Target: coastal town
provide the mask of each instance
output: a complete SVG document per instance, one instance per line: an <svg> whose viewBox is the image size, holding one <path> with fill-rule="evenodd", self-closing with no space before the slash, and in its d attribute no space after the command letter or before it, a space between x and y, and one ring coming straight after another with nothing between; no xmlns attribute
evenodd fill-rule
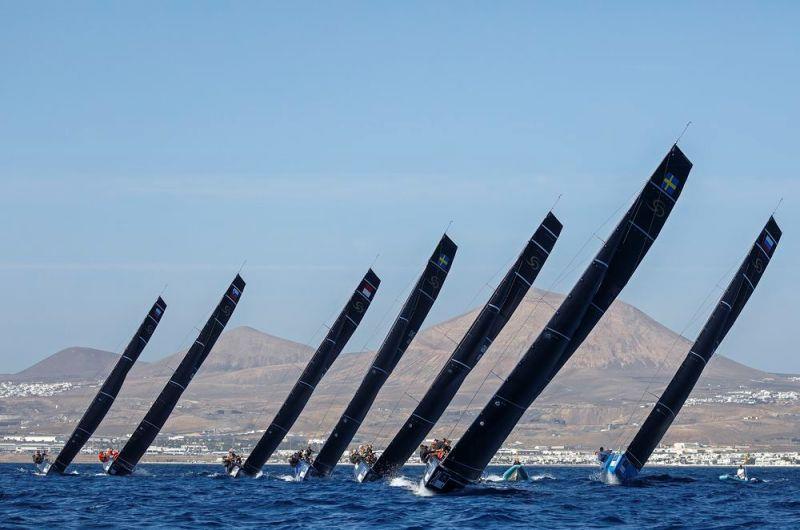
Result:
<svg viewBox="0 0 800 530"><path fill-rule="evenodd" d="M747 446L713 446L696 443L675 443L658 447L649 460L648 466L733 466L746 461L749 465L762 466L800 466L800 451L767 451ZM241 442L241 438L228 435L201 434L193 436L181 435L162 435L147 451L143 463L175 463L208 464L218 463L231 447L238 453L245 453L251 447L250 442ZM509 465L517 458L527 465L538 466L579 466L596 465L595 448L575 447L560 445L524 447L514 446L501 448L492 460L490 465ZM44 435L30 435L12 436L0 436L0 462L29 462L31 454L38 450L45 450L52 454L57 453L66 441L62 436ZM111 447L119 447L125 442L125 438L111 438L95 437L87 443L77 461L85 463L95 463L99 452ZM320 440L289 436L286 443L269 460L268 464L285 464L290 455L308 442L313 447L318 447L325 440ZM347 462L349 457L347 452L340 462Z"/></svg>

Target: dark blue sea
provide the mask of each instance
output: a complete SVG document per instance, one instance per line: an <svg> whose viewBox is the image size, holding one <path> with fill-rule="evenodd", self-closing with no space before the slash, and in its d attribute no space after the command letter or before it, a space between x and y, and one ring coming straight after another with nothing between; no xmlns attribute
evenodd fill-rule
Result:
<svg viewBox="0 0 800 530"><path fill-rule="evenodd" d="M284 528L485 528L530 527L553 528L617 527L642 528L714 528L769 527L800 528L800 468L751 468L750 473L764 481L747 485L718 479L728 468L651 468L642 474L643 479L635 486L610 486L598 481L593 469L577 467L528 468L532 479L525 483L498 482L502 468L491 468L488 481L457 494L434 495L418 487L422 468L406 468L405 476L386 482L359 484L352 480L348 466L342 466L331 479L311 479L302 483L291 481L287 467L274 467L262 478L235 480L219 473L218 466L182 465L140 465L133 477L102 476L98 465L75 465L76 475L49 477L36 475L31 465L0 464L0 528L59 528L160 527L173 528L242 526Z"/></svg>

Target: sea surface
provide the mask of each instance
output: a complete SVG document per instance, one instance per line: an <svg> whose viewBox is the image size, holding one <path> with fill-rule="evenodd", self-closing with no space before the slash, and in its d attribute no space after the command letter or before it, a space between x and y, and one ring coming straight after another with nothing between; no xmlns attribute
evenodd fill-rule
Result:
<svg viewBox="0 0 800 530"><path fill-rule="evenodd" d="M594 469L586 467L528 467L532 479L524 483L501 483L502 468L490 468L487 481L456 494L434 494L418 486L422 468L407 468L404 475L385 482L358 484L351 479L350 466L342 465L330 479L311 479L301 483L292 481L287 466L268 466L268 474L256 479L232 479L220 473L219 465L140 465L132 477L112 477L101 474L99 465L76 465L74 475L50 477L35 475L32 465L4 464L0 466L0 528L27 528L192 527L353 528L497 528L520 527L563 528L610 527L649 528L732 528L753 527L800 528L800 468L750 468L750 474L763 482L748 484L720 480L719 476L734 470L721 468L647 468L636 486L613 486L599 482Z"/></svg>

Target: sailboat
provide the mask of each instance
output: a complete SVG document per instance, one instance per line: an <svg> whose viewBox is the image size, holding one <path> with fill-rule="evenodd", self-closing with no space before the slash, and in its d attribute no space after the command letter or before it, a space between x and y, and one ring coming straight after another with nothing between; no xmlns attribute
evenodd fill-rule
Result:
<svg viewBox="0 0 800 530"><path fill-rule="evenodd" d="M602 476L605 481L627 483L635 479L663 437L693 389L706 365L736 320L758 284L773 256L782 233L774 218L770 217L695 341L682 364L626 450L622 452L601 455Z"/></svg>
<svg viewBox="0 0 800 530"><path fill-rule="evenodd" d="M423 482L430 489L445 492L460 489L479 480L483 471L525 412L582 343L629 280L659 234L680 195L693 165L675 144L656 169L624 216L554 315L491 399L448 454L443 459L433 458L428 461Z"/></svg>
<svg viewBox="0 0 800 530"><path fill-rule="evenodd" d="M245 287L245 281L237 274L201 331L164 388L128 441L109 466L107 472L112 475L130 475L169 417L184 391L209 354L237 307Z"/></svg>
<svg viewBox="0 0 800 530"><path fill-rule="evenodd" d="M231 476L236 477L242 474L253 476L259 475L263 466L279 445L292 427L306 405L319 382L343 349L357 328L375 296L380 283L379 278L370 268L362 279L318 348L315 352L274 418L244 463L240 465L236 461L226 464L226 472ZM302 480L308 471L310 464L310 449L300 454L293 465L296 478Z"/></svg>
<svg viewBox="0 0 800 530"><path fill-rule="evenodd" d="M109 375L94 398L63 448L53 462L45 467L42 471L48 474L63 474L72 461L93 434L110 409L120 390L129 371L140 355L158 326L167 306L160 295L149 311Z"/></svg>
<svg viewBox="0 0 800 530"><path fill-rule="evenodd" d="M451 268L458 247L448 236L444 234L430 257L421 275L365 374L359 387L329 436L311 465L310 474L317 476L327 476L331 474L361 425L382 386L395 368L420 328L437 298Z"/></svg>
<svg viewBox="0 0 800 530"><path fill-rule="evenodd" d="M362 463L356 473L356 478L359 482L374 480L393 473L404 464L420 445L448 406L466 377L481 358L504 327L530 288L557 241L562 228L561 222L549 212L457 346L412 414L372 466Z"/></svg>

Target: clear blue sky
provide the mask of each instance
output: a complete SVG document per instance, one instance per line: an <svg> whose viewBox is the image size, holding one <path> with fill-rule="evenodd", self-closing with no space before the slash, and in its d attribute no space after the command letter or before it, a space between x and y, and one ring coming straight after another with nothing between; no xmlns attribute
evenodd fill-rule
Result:
<svg viewBox="0 0 800 530"><path fill-rule="evenodd" d="M0 372L13 372L71 344L119 350L165 284L169 310L143 359L151 360L185 347L243 261L247 290L231 325L247 325L305 343L337 311L378 252L375 268L383 280L377 300L348 349L376 346L387 326L384 318L419 270L447 223L460 248L451 276L428 323L465 312L488 297L486 285L507 265L553 203L566 228L537 285L568 291L580 270L554 281L596 229L639 189L689 119L694 123L680 143L695 166L677 210L621 298L693 338L706 314L690 324L690 316L744 254L780 197L786 198L777 216L786 235L760 287L719 351L761 369L800 372L797 348L798 234L800 191L797 174L800 70L797 3L657 3L410 2L318 3L213 2L0 2L0 275L5 303L0 311ZM600 244L595 238L578 259L587 259Z"/></svg>

